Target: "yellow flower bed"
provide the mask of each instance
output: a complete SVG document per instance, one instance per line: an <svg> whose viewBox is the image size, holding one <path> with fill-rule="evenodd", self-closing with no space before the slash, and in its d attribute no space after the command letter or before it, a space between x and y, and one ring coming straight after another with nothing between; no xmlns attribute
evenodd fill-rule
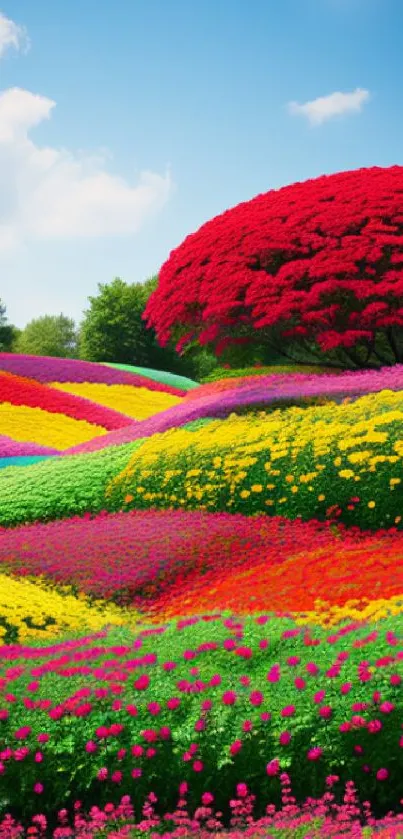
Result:
<svg viewBox="0 0 403 839"><path fill-rule="evenodd" d="M314 610L301 613L294 613L293 616L296 623L302 625L310 624L320 625L324 627L336 626L347 621L368 621L374 624L384 618L399 615L403 613L403 596L395 596L388 599L382 599L370 600L364 597L361 601L355 600L348 601L343 605L333 605L324 601L316 600L314 606ZM362 608L362 601L368 602L366 606Z"/></svg>
<svg viewBox="0 0 403 839"><path fill-rule="evenodd" d="M148 389L144 387L134 387L130 385L110 385L95 383L59 383L55 382L50 385L59 390L88 399L103 406L111 408L134 419L142 420L180 403L183 399L171 394Z"/></svg>
<svg viewBox="0 0 403 839"><path fill-rule="evenodd" d="M173 429L145 440L123 471L110 482L105 495L115 503L134 500L134 506L148 506L216 509L251 512L263 511L293 517L300 514L312 516L318 507L325 510L329 503L336 504L352 495L359 495L372 513L385 489L392 493L397 489L403 451L403 392L384 391L361 397L352 403L291 408L240 416L233 414L225 420L216 420L191 432L183 428ZM382 488L372 475L377 471L381 472Z"/></svg>
<svg viewBox="0 0 403 839"><path fill-rule="evenodd" d="M96 437L104 435L108 432L102 427L69 417L63 414L47 412L40 408L14 405L4 402L0 404L0 435L4 434L19 442L30 442L62 450L88 441Z"/></svg>
<svg viewBox="0 0 403 839"><path fill-rule="evenodd" d="M56 588L46 580L41 578L19 578L0 573L0 644L7 642L7 637L13 632L15 643L23 643L33 638L52 639L64 632L88 630L98 631L108 624L115 625L135 625L140 619L135 611L128 612L102 600L90 602L86 595L74 596L69 585Z"/></svg>

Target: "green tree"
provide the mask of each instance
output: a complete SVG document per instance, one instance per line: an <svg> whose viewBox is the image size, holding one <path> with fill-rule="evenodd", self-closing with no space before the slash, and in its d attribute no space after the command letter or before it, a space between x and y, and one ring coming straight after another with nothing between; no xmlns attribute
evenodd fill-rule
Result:
<svg viewBox="0 0 403 839"><path fill-rule="evenodd" d="M15 344L15 351L26 354L70 358L76 358L78 354L78 333L77 328L73 320L64 315L46 315L33 320L27 324L18 337Z"/></svg>
<svg viewBox="0 0 403 839"><path fill-rule="evenodd" d="M0 352L11 352L13 348L13 345L17 336L18 330L12 325L8 323L6 311L6 306L0 298Z"/></svg>
<svg viewBox="0 0 403 839"><path fill-rule="evenodd" d="M84 360L123 363L163 370L187 376L194 377L197 366L191 352L182 358L171 345L162 349L157 342L154 330L148 328L142 316L151 293L157 288L158 277L154 276L147 279L144 283L128 284L120 278L115 278L110 284L98 284L98 295L89 298L89 307L85 312L80 328L80 357ZM204 353L198 347L198 353L201 359Z"/></svg>
<svg viewBox="0 0 403 839"><path fill-rule="evenodd" d="M145 305L145 292L140 284L129 285L119 278L115 278L110 284L98 284L98 295L89 297L89 308L84 312L84 316L80 329L80 357L87 360L134 364L139 366L148 363L150 338L148 337L146 328L141 319L141 315Z"/></svg>

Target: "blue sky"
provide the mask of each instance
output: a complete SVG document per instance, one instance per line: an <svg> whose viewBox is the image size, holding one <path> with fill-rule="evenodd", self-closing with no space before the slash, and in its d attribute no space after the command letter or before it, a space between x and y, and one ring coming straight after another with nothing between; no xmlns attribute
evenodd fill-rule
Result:
<svg viewBox="0 0 403 839"><path fill-rule="evenodd" d="M0 297L6 302L9 320L21 327L35 316L62 312L78 320L99 283L107 283L117 275L129 282L141 282L158 271L172 249L210 218L259 193L320 174L365 166L403 164L403 3L399 0L134 0L2 0L0 23Z"/></svg>

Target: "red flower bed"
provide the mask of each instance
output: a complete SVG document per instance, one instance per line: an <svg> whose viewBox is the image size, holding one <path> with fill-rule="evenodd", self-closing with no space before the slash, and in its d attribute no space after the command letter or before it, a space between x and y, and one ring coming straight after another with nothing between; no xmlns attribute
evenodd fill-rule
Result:
<svg viewBox="0 0 403 839"><path fill-rule="evenodd" d="M160 344L165 345L177 326L185 332L177 346L178 350L197 337L200 343L214 345L218 355L229 344L268 339L273 326L278 330L281 339L277 346L281 351L288 340L314 342L323 351L364 345L378 366L372 342L376 334L382 332L392 360L400 360L401 350L396 344L396 334L403 325L403 167L395 166L388 168L375 167L320 177L260 195L210 220L172 252L160 271L158 287L150 298L145 313L148 326L155 328Z"/></svg>
<svg viewBox="0 0 403 839"><path fill-rule="evenodd" d="M89 400L59 391L37 381L0 371L0 402L42 409L51 413L63 414L77 420L83 420L109 430L117 430L132 424L134 420L112 409L95 404Z"/></svg>
<svg viewBox="0 0 403 839"><path fill-rule="evenodd" d="M403 534L387 531L374 534L340 527L334 534L326 523L293 521L285 519L199 512L148 510L86 517L0 530L0 569L5 566L15 574L44 575L60 583L74 583L80 590L102 597L132 602L137 607L162 618L188 613L195 614L207 609L228 608L246 614L261 610L284 611L304 611L313 609L316 598L342 607L350 599L386 599L403 593L403 573L398 560L403 554Z"/></svg>

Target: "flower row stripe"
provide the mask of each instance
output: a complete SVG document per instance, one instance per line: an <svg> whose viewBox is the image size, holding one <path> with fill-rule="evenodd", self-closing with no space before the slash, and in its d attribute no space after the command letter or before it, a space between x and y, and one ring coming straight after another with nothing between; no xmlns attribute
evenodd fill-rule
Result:
<svg viewBox="0 0 403 839"><path fill-rule="evenodd" d="M124 413L113 410L111 406L103 407L86 398L82 398L83 394L60 393L55 387L39 383L34 380L6 373L0 371L0 402L41 409L51 413L59 413L78 420L82 420L94 425L98 425L108 431L125 427L130 424L130 420Z"/></svg>
<svg viewBox="0 0 403 839"><path fill-rule="evenodd" d="M0 353L0 370L6 371L22 377L31 378L42 383L47 383L55 381L62 382L80 382L114 384L126 384L138 387L146 387L151 390L161 391L182 397L185 392L145 377L100 364L72 359L64 359L51 357L4 353Z"/></svg>

